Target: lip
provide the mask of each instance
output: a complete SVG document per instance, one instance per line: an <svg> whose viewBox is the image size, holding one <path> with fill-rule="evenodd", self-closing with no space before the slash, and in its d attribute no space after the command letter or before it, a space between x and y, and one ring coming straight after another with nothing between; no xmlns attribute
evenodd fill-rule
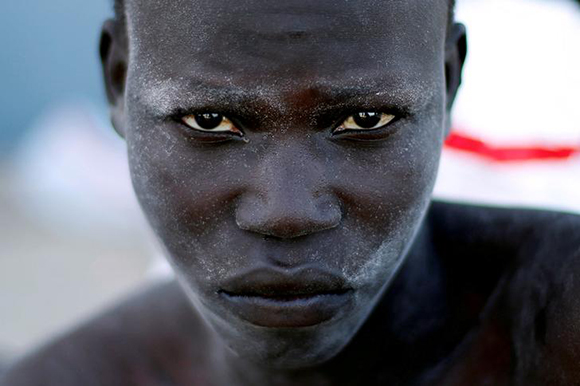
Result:
<svg viewBox="0 0 580 386"><path fill-rule="evenodd" d="M346 311L352 304L354 290L346 284L345 280L339 276L316 268L308 268L289 271L283 271L276 269L265 268L254 270L227 280L218 293L232 311L241 318L257 326L275 328L292 328L313 326L330 320L341 311Z"/></svg>

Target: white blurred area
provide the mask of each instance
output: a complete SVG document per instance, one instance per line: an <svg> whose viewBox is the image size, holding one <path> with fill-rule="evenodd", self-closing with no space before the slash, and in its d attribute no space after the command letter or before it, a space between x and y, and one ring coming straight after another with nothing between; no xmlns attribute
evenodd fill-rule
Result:
<svg viewBox="0 0 580 386"><path fill-rule="evenodd" d="M557 149L567 148L572 151L569 157L557 156L545 158L531 156L520 159L493 159L494 152L465 151L449 146L444 151L435 192L436 197L448 200L500 205L547 208L580 213L580 6L571 0L458 0L457 19L467 25L470 49L464 73L464 80L454 112L454 131L480 141L497 152L507 148L553 151Z"/></svg>
<svg viewBox="0 0 580 386"><path fill-rule="evenodd" d="M172 274L162 260L139 209L130 186L124 142L116 136L102 112L94 111L89 103L58 103L38 119L20 150L0 171L0 350L18 354L87 317L128 291L157 277L167 277ZM570 0L459 0L458 19L467 24L471 50L455 114L456 130L495 146L580 147L580 9ZM578 152L567 158L515 161L496 161L473 152L447 147L444 153L435 197L457 201L548 208L580 212L580 156Z"/></svg>
<svg viewBox="0 0 580 386"><path fill-rule="evenodd" d="M0 253L0 353L18 354L73 325L142 283L148 274L151 263L156 253L153 238L150 234L133 193L130 181L124 142L118 137L105 119L106 114L96 111L90 104L76 101L60 103L39 116L19 149L11 158L0 174Z"/></svg>

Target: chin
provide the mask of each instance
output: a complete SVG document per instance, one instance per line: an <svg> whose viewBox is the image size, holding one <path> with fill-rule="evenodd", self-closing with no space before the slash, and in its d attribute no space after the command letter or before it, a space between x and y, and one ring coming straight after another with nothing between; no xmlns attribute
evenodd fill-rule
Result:
<svg viewBox="0 0 580 386"><path fill-rule="evenodd" d="M329 321L306 327L277 328L258 326L238 318L233 314L229 314L226 318L223 313L206 313L207 321L211 327L234 355L259 365L274 369L287 370L305 369L319 365L329 361L338 355L350 342L366 319L366 312L357 306Z"/></svg>
<svg viewBox="0 0 580 386"><path fill-rule="evenodd" d="M312 367L325 363L335 357L349 342L355 334L355 329L347 323L339 323L332 325L321 325L295 329L267 329L259 327L252 327L245 330L246 337L242 340L231 341L229 346L235 354L250 361L270 368L291 370Z"/></svg>

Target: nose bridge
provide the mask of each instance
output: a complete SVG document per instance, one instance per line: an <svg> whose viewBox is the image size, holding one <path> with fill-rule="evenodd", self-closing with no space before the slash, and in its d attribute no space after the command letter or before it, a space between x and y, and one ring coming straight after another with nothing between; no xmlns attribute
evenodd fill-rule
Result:
<svg viewBox="0 0 580 386"><path fill-rule="evenodd" d="M291 204L318 194L324 187L324 172L321 165L306 147L288 141L275 146L261 159L256 175L256 187L261 191L268 202L281 201ZM296 200L289 200L289 196L295 196Z"/></svg>
<svg viewBox="0 0 580 386"><path fill-rule="evenodd" d="M271 147L261 159L251 179L251 187L241 198L236 213L236 220L240 228L265 235L281 238L292 238L306 235L335 227L339 224L342 217L340 207L325 177L324 167L307 147L298 145L294 141L292 144L286 143L281 143Z"/></svg>

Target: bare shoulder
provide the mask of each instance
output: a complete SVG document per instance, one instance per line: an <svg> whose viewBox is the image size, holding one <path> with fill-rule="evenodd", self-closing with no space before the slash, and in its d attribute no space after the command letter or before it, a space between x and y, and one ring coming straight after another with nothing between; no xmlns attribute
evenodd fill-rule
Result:
<svg viewBox="0 0 580 386"><path fill-rule="evenodd" d="M514 349L519 359L517 372L520 384L533 385L580 385L580 216L560 213L554 213L543 217L533 228L522 248L518 269L514 271L510 284L510 303L516 312L513 322Z"/></svg>
<svg viewBox="0 0 580 386"><path fill-rule="evenodd" d="M486 263L494 262L501 263L505 268L520 271L532 268L549 267L555 270L561 268L563 263L572 264L580 246L580 215L553 211L529 209L493 207L434 202L427 218L433 236L434 248L441 248L446 256L460 255L462 260L466 253ZM472 264L477 259L470 259Z"/></svg>
<svg viewBox="0 0 580 386"><path fill-rule="evenodd" d="M459 241L465 240L469 243L480 243L491 244L495 246L514 247L523 246L522 242L527 244L534 241L543 244L550 242L555 238L560 239L567 234L577 234L580 221L580 215L555 211L523 208L513 208L463 204L435 201L430 208L428 219L444 238L453 238Z"/></svg>
<svg viewBox="0 0 580 386"><path fill-rule="evenodd" d="M193 312L185 296L176 283L172 282L153 286L129 298L102 314L27 356L15 364L8 372L1 382L1 386L39 385L54 386L83 385L171 385L180 384L176 379L191 378L191 374L184 374L186 366L176 367L177 363L194 362L197 354L196 344L203 345L202 338L197 339L200 329L200 322Z"/></svg>
<svg viewBox="0 0 580 386"><path fill-rule="evenodd" d="M446 248L476 265L481 277L489 273L488 265L500 268L504 274L505 282L501 313L501 318L508 321L511 339L514 385L580 385L580 216L567 213L538 210L497 208L439 203L432 208L430 221L435 223L439 240L445 245L454 245Z"/></svg>
<svg viewBox="0 0 580 386"><path fill-rule="evenodd" d="M572 214L552 211L475 206L444 203L434 203L428 218L434 233L434 243L442 255L460 262L472 272L477 272L470 280L477 281L495 275L504 277L498 318L506 322L511 349L513 385L548 385L561 386L580 385L580 216Z"/></svg>

